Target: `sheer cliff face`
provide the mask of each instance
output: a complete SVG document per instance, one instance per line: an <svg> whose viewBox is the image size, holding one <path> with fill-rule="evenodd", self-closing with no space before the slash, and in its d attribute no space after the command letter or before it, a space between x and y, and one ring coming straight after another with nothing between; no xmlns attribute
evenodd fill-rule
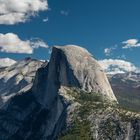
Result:
<svg viewBox="0 0 140 140"><path fill-rule="evenodd" d="M58 91L62 86L71 87L77 87L87 92L93 92L101 94L108 98L109 100L116 101L116 99L111 88L107 78L105 74L102 69L98 63L92 56L88 51L83 48L76 46L66 46L62 47L56 46L53 49L51 58L48 67L47 67L45 76L41 77L44 79L40 79L37 75L35 82L33 90L36 91L38 83L42 83L39 81L44 81L44 86L43 91L46 91L43 93L37 92L37 97L40 102L48 105L57 95ZM42 71L39 73L38 71L38 75L41 75ZM46 85L45 83L46 80Z"/></svg>
<svg viewBox="0 0 140 140"><path fill-rule="evenodd" d="M92 133L94 138L99 139L110 138L110 134L117 138L122 134L124 139L126 137L124 133L125 131L129 132L132 131L128 139L131 137L134 138L134 135L139 135L139 128L134 128L135 124L139 127L139 121L135 116L136 123L132 126L131 120L134 115L126 121L123 121L124 117L121 118L122 114L116 114L120 110L118 109L113 112L114 107L110 107L103 102L98 100L100 95L102 97L107 97L108 100L112 102L116 101L116 99L109 84L105 74L97 62L91 55L88 51L80 47L76 46L69 46L61 47L57 46L53 48L51 58L48 64L43 64L37 71L33 85L29 90L25 91L19 92L14 96L5 101L1 107L0 105L0 139L3 140L15 139L34 140L53 140L60 134L64 133L72 127L77 120L75 122L75 116L79 123L80 122L86 120L87 120L89 124L88 131ZM110 129L110 123L107 122L111 120L114 124L111 127L113 133L103 133L109 129ZM128 129L126 124L130 124L130 127ZM106 121L108 125L108 127L106 130ZM118 129L118 127L118 121L120 125ZM112 111L114 114L110 115ZM123 132L119 129L124 130Z"/></svg>

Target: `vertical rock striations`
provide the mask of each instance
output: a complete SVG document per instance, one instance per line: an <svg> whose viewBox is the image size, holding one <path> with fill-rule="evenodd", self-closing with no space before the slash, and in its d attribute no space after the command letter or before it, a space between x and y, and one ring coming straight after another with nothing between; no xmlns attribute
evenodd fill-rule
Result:
<svg viewBox="0 0 140 140"><path fill-rule="evenodd" d="M37 99L40 103L48 106L56 97L60 88L64 86L65 87L74 87L79 88L87 92L93 92L101 94L106 97L110 100L113 101L117 101L114 95L110 85L106 76L104 72L98 63L86 49L76 46L71 46L73 45L69 46L65 46L63 47L57 46L53 47L52 55L48 66L46 69L43 68L38 71L33 88L33 90L36 94ZM38 87L43 87L41 93L39 92L40 88L37 88L38 84L42 84ZM44 69L44 72L41 71Z"/></svg>
<svg viewBox="0 0 140 140"><path fill-rule="evenodd" d="M103 102L99 103L97 100L100 98L94 98L94 96L99 95L106 98L112 102L117 102L109 83L105 74L96 60L92 56L88 51L80 47L71 45L62 47L58 46L53 47L51 58L48 64L45 64L40 68L38 70L35 77L32 88L25 92L24 91L12 97L4 103L4 105L0 107L0 139L3 140L13 139L28 140L53 140L59 135L57 134L62 134L62 130L67 130L70 125L74 120L73 116L75 115L77 119L81 117L81 121L84 117L90 121L89 127L91 127L92 133L96 132L97 139L102 139L102 131L105 132L106 128L100 125L104 125L109 117L110 119L110 112L104 113L105 110L111 108L104 108L101 110ZM98 121L96 128L99 130L95 130L96 123L94 120ZM113 133L118 134L113 127ZM71 90L72 89L77 89L76 93ZM82 115L78 116L78 111ZM67 96L69 100L65 100ZM99 110L96 109L96 104ZM137 132L138 137L140 132ZM134 134L135 130L131 133ZM119 127L125 127L124 125ZM100 115L100 118L97 117ZM117 119L116 115L114 115L116 118ZM97 104L93 102L97 102Z"/></svg>

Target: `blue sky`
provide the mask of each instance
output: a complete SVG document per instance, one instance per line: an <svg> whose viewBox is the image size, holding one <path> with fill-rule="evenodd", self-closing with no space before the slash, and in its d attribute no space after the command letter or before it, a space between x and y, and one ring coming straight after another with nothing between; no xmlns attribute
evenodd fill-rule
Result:
<svg viewBox="0 0 140 140"><path fill-rule="evenodd" d="M123 59L131 62L140 67L140 48L139 44L140 36L140 1L138 0L48 0L49 9L47 10L38 11L36 16L31 16L28 21L23 22L19 22L15 24L10 24L0 23L0 33L4 35L8 33L12 33L17 35L21 41L26 41L35 38L39 38L51 47L51 46L56 45L62 45L73 44L81 46L86 48L98 59ZM48 59L49 57L48 49L44 47L33 50L33 54L27 54L4 52L6 51L0 52L0 57L8 57L14 59L22 59L25 57L30 56L34 58L43 59ZM104 52L106 48L109 51ZM43 19L48 20L44 22Z"/></svg>

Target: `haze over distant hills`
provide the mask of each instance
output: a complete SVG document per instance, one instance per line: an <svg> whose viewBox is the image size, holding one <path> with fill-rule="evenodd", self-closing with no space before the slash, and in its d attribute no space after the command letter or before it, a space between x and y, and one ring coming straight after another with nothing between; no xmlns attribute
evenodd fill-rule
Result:
<svg viewBox="0 0 140 140"><path fill-rule="evenodd" d="M130 108L137 111L140 111L140 68L138 68L131 63L123 60L115 59L116 60L110 59L107 59L99 61L100 64L104 69L107 74L107 76L109 80L113 90L119 102L123 107Z"/></svg>

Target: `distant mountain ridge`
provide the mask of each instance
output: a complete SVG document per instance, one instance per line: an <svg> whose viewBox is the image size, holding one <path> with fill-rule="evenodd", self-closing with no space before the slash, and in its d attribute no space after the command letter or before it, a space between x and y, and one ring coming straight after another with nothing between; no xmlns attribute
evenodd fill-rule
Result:
<svg viewBox="0 0 140 140"><path fill-rule="evenodd" d="M5 68L1 68L0 73L0 97L5 100L9 99L10 98L18 93L29 90L32 86L33 81L35 76L35 74L38 68L40 68L43 63L43 62L33 59L26 58L26 59L19 61L15 62L14 64L10 66Z"/></svg>
<svg viewBox="0 0 140 140"><path fill-rule="evenodd" d="M123 60L115 59L107 59L103 60L100 60L99 63L103 68L106 73L109 80L112 88L116 97L117 97L118 101L123 107L132 109L136 111L140 111L140 68L139 68L135 66L131 63Z"/></svg>
<svg viewBox="0 0 140 140"><path fill-rule="evenodd" d="M130 108L136 110L136 111L140 111L140 73L131 72L127 72L127 73L118 74L112 75L108 74L108 77L113 90L118 100L122 106Z"/></svg>
<svg viewBox="0 0 140 140"><path fill-rule="evenodd" d="M125 110L120 107L110 85L106 75L99 64L87 50L78 46L69 45L67 46L57 46L53 47L50 61L48 63L30 59L23 60L7 68L2 69L0 73L3 86L0 87L0 104L0 140L7 140L53 140L57 139L59 140L78 139L82 140L83 139L89 140L94 139L100 140L105 139L116 139L120 140L127 139L133 139L138 140L140 136L140 114ZM7 87L3 91L3 87L10 81L11 88ZM21 81L26 81L27 84L19 86ZM5 96L9 96L9 98L5 100ZM17 91L16 87L20 87Z"/></svg>

